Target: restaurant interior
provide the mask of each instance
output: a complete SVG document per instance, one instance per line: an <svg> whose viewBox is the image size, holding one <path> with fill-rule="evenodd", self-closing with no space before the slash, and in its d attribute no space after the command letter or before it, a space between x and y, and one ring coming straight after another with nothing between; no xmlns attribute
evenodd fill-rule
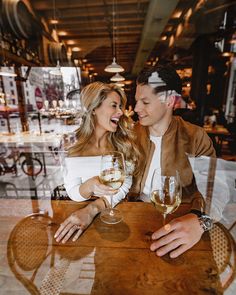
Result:
<svg viewBox="0 0 236 295"><path fill-rule="evenodd" d="M70 0L0 0L0 205L1 234L0 243L0 285L4 294L156 294L158 290L162 294L236 294L236 136L236 1L232 0ZM162 221L154 209L146 204L141 211L141 203L120 204L128 221L112 227L104 225L99 219L79 240L76 247L64 248L52 241L57 221L79 206L69 199L63 184L67 151L76 141L76 131L80 124L85 111L80 99L80 91L87 85L96 81L116 84L123 89L127 97L126 115L135 122L139 119L134 112L135 102L136 77L143 68L167 64L175 68L182 81L182 97L173 112L185 120L203 127L212 140L217 157L213 162L197 160L191 164L199 189L205 195L209 212L216 217L217 227L181 260L160 260L149 273L150 258L147 252L148 234L140 235L146 230L141 221L147 215L147 227L152 231L155 224ZM160 272L161 267L171 275L167 278L161 275L157 280L154 272ZM179 275L175 279L175 267L186 276L184 281ZM125 254L124 249L137 255L137 259ZM140 224L134 220L135 213L140 218ZM214 181L209 177L214 166ZM143 273L135 274L135 270L143 268ZM198 262L194 264L191 259L193 254ZM191 267L197 269L191 274ZM202 176L207 175L207 182Z"/></svg>

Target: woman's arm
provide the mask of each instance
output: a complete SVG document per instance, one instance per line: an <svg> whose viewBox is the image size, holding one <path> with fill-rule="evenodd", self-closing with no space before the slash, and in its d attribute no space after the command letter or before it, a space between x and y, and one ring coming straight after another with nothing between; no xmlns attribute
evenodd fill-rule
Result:
<svg viewBox="0 0 236 295"><path fill-rule="evenodd" d="M84 201L88 200L91 196L96 196L100 197L105 195L103 194L110 195L115 194L118 192L111 187L101 184L98 176L95 176L90 178L83 183L81 183L81 181L77 183L71 179L70 183L66 182L65 183L65 187L68 194L71 199L75 201Z"/></svg>

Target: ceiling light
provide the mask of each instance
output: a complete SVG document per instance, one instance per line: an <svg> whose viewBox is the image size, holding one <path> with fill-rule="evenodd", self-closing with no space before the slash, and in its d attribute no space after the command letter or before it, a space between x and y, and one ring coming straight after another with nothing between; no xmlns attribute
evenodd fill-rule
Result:
<svg viewBox="0 0 236 295"><path fill-rule="evenodd" d="M221 54L223 55L222 56L226 57L230 57L231 56L231 52L225 52Z"/></svg>
<svg viewBox="0 0 236 295"><path fill-rule="evenodd" d="M131 80L128 80L124 81L125 85L130 85L134 82Z"/></svg>
<svg viewBox="0 0 236 295"><path fill-rule="evenodd" d="M174 13L172 17L175 18L180 18L180 17L182 13L182 11L178 11L174 12Z"/></svg>
<svg viewBox="0 0 236 295"><path fill-rule="evenodd" d="M114 84L120 87L124 87L126 85L123 83L116 83Z"/></svg>
<svg viewBox="0 0 236 295"><path fill-rule="evenodd" d="M115 0L113 0L112 11L112 44L113 62L109 65L105 67L104 71L112 73L116 73L123 72L124 70L124 68L118 64L116 62L116 40L115 31L117 28L115 22L115 14L116 16L115 7Z"/></svg>
<svg viewBox="0 0 236 295"><path fill-rule="evenodd" d="M179 37L183 30L183 25L184 24L180 23L177 28L176 33L176 37Z"/></svg>
<svg viewBox="0 0 236 295"><path fill-rule="evenodd" d="M81 48L79 47L74 47L73 46L72 51L77 52L81 51Z"/></svg>
<svg viewBox="0 0 236 295"><path fill-rule="evenodd" d="M124 70L124 68L116 63L116 59L117 58L113 57L113 62L104 69L104 71L108 72L115 73L123 72Z"/></svg>
<svg viewBox="0 0 236 295"><path fill-rule="evenodd" d="M172 47L174 43L175 39L173 35L171 35L169 42L169 47Z"/></svg>
<svg viewBox="0 0 236 295"><path fill-rule="evenodd" d="M59 31L58 34L60 36L66 36L67 34L67 32L63 31Z"/></svg>
<svg viewBox="0 0 236 295"><path fill-rule="evenodd" d="M190 17L191 17L191 16L193 12L191 7L187 12L185 16L185 21L188 22Z"/></svg>
<svg viewBox="0 0 236 295"><path fill-rule="evenodd" d="M50 23L56 25L54 24L58 24L58 20L56 19L52 19L51 18Z"/></svg>
<svg viewBox="0 0 236 295"><path fill-rule="evenodd" d="M68 40L67 43L67 45L74 45L75 43L75 41L73 40Z"/></svg>
<svg viewBox="0 0 236 295"><path fill-rule="evenodd" d="M123 76L118 73L115 74L115 75L110 78L110 80L115 82L124 81L125 79Z"/></svg>

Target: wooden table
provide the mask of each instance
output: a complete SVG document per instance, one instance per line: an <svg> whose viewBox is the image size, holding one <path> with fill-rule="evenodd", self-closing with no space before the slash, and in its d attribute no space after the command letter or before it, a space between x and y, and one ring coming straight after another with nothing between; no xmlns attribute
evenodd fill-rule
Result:
<svg viewBox="0 0 236 295"><path fill-rule="evenodd" d="M69 242L63 245L56 243L53 236L61 221L81 205L71 201L54 201L46 200L39 202L32 200L6 200L0 199L0 218L1 222L0 233L0 294L94 294L98 295L161 294L223 294L216 264L213 258L209 234L204 234L200 242L177 259L170 259L167 255L162 259L149 250L150 244L150 233L160 227L162 219L150 203L130 203L126 202L119 205L124 217L124 221L116 225L107 225L101 222L98 216L95 221L83 234L77 242ZM36 214L29 217L24 216L43 208L42 214ZM186 210L186 206L182 205L175 215Z"/></svg>
<svg viewBox="0 0 236 295"><path fill-rule="evenodd" d="M204 125L204 129L212 140L217 154L217 156L221 156L222 148L222 144L225 139L230 136L230 133L224 126L220 125L216 125L215 127L207 126L209 125L205 126Z"/></svg>
<svg viewBox="0 0 236 295"><path fill-rule="evenodd" d="M26 147L32 147L30 148L37 147L42 147L55 146L59 147L62 139L62 136L60 135L45 133L40 134L38 133L21 132L18 134L14 134L0 133L0 143L5 145L9 147L21 146Z"/></svg>

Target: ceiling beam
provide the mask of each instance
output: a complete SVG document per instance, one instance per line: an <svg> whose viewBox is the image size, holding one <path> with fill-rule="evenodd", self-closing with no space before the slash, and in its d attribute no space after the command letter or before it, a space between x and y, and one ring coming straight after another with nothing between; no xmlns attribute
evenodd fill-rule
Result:
<svg viewBox="0 0 236 295"><path fill-rule="evenodd" d="M93 0L94 1L90 0L84 1L86 0L81 1L75 0L66 0L68 1L62 0L57 0L56 3L56 8L59 9L78 8L84 9L84 7L91 8L97 8L103 5L103 1ZM35 8L40 11L47 10L52 10L53 8L53 3L52 1L44 0L40 1L38 0L36 1L32 1ZM143 4L147 4L150 0L119 0L118 3L120 5L131 5L129 4L137 5L137 1L139 5ZM109 2L108 4L112 5L112 1L107 1Z"/></svg>
<svg viewBox="0 0 236 295"><path fill-rule="evenodd" d="M132 75L137 75L144 67L145 63L154 47L155 47L156 43L160 37L167 23L178 3L178 0L165 1L161 0L151 0L148 9L142 33L141 41L139 47L135 60L132 71Z"/></svg>

